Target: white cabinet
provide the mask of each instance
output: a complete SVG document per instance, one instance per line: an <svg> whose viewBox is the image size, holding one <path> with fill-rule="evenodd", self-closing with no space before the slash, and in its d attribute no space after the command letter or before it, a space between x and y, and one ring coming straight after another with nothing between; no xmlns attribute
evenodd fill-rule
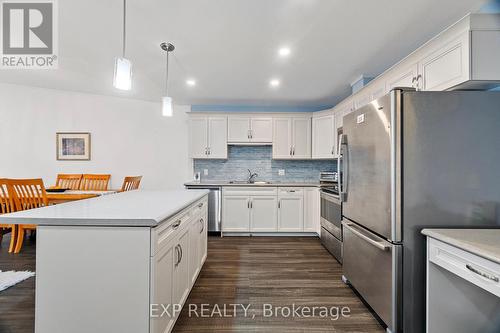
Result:
<svg viewBox="0 0 500 333"><path fill-rule="evenodd" d="M263 196L254 196L250 197L250 231L259 232L273 232L277 231L277 198L273 195L269 196L265 195Z"/></svg>
<svg viewBox="0 0 500 333"><path fill-rule="evenodd" d="M386 84L386 88L387 92L397 87L403 87L416 88L416 80L418 73L418 63L412 63L405 66L399 66L390 71L387 75Z"/></svg>
<svg viewBox="0 0 500 333"><path fill-rule="evenodd" d="M173 297L172 293L173 289L173 285L174 253L174 246L171 244L166 246L161 250L155 256L151 258L151 304L173 304ZM161 317L151 318L150 325L151 329L151 333L162 333L167 332L173 327L173 318L169 316L163 316Z"/></svg>
<svg viewBox="0 0 500 333"><path fill-rule="evenodd" d="M333 114L312 118L312 159L331 159L336 157L337 155L336 151L337 129L335 125L335 116Z"/></svg>
<svg viewBox="0 0 500 333"><path fill-rule="evenodd" d="M469 45L469 32L467 31L455 39L443 45L422 59L419 63L419 73L418 88L421 90L429 90L440 91L448 89L470 79L469 54L470 50Z"/></svg>
<svg viewBox="0 0 500 333"><path fill-rule="evenodd" d="M278 192L278 230L284 232L301 232L304 228L304 194L303 189L291 188L280 188Z"/></svg>
<svg viewBox="0 0 500 333"><path fill-rule="evenodd" d="M190 157L200 159L227 159L227 117L207 117L197 116L190 118L189 126L190 144Z"/></svg>
<svg viewBox="0 0 500 333"><path fill-rule="evenodd" d="M173 283L173 304L183 304L187 297L188 296L191 284L191 280L189 276L189 268L188 264L189 252L189 228L185 228L179 235L176 240L173 250L174 250L174 254Z"/></svg>
<svg viewBox="0 0 500 333"><path fill-rule="evenodd" d="M228 119L228 143L272 143L272 118L268 117L250 117L230 116Z"/></svg>
<svg viewBox="0 0 500 333"><path fill-rule="evenodd" d="M277 231L277 189L274 187L256 188L246 187L223 188L223 207L222 228L223 232L273 232Z"/></svg>
<svg viewBox="0 0 500 333"><path fill-rule="evenodd" d="M171 331L179 313L174 316L159 316L162 311L161 305L170 305L170 314L173 310L173 306L183 305L206 259L207 234L206 230L207 210L207 196L162 224L151 230L151 272L150 303L160 307L156 316L150 316L150 333L163 333Z"/></svg>
<svg viewBox="0 0 500 333"><path fill-rule="evenodd" d="M315 232L319 234L320 226L320 192L319 188L314 187L310 188L304 188L304 232Z"/></svg>
<svg viewBox="0 0 500 333"><path fill-rule="evenodd" d="M242 195L223 195L223 201L222 205L223 209L222 226L222 230L225 232L244 232L249 231L250 227L250 198L244 194Z"/></svg>
<svg viewBox="0 0 500 333"><path fill-rule="evenodd" d="M300 118L294 117L292 118L277 118L273 119L273 159L311 159L311 117L302 117Z"/></svg>

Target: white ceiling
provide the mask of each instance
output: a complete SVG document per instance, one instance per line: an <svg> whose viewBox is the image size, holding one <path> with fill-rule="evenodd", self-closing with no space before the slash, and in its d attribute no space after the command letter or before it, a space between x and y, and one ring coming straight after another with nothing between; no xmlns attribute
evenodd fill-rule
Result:
<svg viewBox="0 0 500 333"><path fill-rule="evenodd" d="M122 0L59 0L59 69L26 71L12 70L0 70L0 82L14 83L158 101L164 89L165 55L159 48L160 41L171 41L177 47L171 58L169 91L175 102L183 104L208 104L306 106L332 105L349 94L349 83L360 74L377 75L386 69L434 35L469 12L477 10L484 0L256 0L128 0L128 46L127 57L133 61L133 89L127 93L114 90L112 83L114 57L121 54L121 22ZM282 46L291 47L291 55L286 59L279 58L277 49ZM281 86L275 90L269 87L270 78L280 78ZM196 87L187 87L185 80L193 77L197 82Z"/></svg>

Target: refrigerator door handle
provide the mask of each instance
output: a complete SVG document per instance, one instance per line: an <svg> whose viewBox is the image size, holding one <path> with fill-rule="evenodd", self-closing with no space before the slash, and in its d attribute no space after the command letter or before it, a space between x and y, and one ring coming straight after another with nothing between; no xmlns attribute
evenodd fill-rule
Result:
<svg viewBox="0 0 500 333"><path fill-rule="evenodd" d="M348 188L347 184L348 174L348 167L347 144L347 138L346 134L341 134L339 139L340 141L339 147L340 151L338 162L338 168L340 168L340 159L342 159L343 166L341 171L338 169L340 171L339 180L339 187L340 197L342 202L347 202L347 194Z"/></svg>
<svg viewBox="0 0 500 333"><path fill-rule="evenodd" d="M390 245L387 245L384 240L380 241L377 241L371 238L374 236L368 237L370 236L365 235L363 231L359 230L359 228L354 225L354 223L347 222L343 222L344 227L345 227L355 235L369 243L374 246L383 251L386 251L390 249Z"/></svg>

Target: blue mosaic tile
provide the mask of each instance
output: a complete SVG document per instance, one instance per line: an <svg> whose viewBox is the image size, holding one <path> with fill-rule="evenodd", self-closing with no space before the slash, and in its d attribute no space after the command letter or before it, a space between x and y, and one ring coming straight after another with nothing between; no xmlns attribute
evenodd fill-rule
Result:
<svg viewBox="0 0 500 333"><path fill-rule="evenodd" d="M202 181L225 180L246 180L248 175L247 168L258 174L257 180L266 181L307 182L314 181L318 181L320 171L336 171L336 162L332 160L272 160L272 146L238 146L230 145L228 148L228 160L220 160L194 159L194 172L200 172ZM285 176L278 176L278 169L285 169ZM208 168L208 176L203 176L203 170Z"/></svg>

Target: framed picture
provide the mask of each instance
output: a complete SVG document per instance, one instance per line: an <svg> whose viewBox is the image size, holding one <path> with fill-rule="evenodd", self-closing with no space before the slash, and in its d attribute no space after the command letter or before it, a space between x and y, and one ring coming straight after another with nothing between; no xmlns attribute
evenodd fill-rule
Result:
<svg viewBox="0 0 500 333"><path fill-rule="evenodd" d="M66 132L57 132L56 135L57 156L57 160L90 160L90 133Z"/></svg>

